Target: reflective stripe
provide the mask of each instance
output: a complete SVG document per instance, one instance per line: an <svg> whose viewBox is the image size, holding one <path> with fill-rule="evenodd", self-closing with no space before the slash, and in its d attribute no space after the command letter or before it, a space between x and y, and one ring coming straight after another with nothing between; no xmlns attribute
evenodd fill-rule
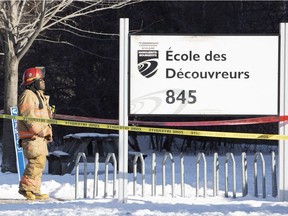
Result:
<svg viewBox="0 0 288 216"><path fill-rule="evenodd" d="M31 179L25 176L22 176L22 178L20 182L22 184L24 184L28 186L35 186L36 184L36 180Z"/></svg>
<svg viewBox="0 0 288 216"><path fill-rule="evenodd" d="M34 109L33 116L31 116L30 117L40 118L49 118L48 107L46 111L46 109L41 109L41 110L37 108L33 107L35 106L22 105L20 106L19 107L20 113L25 113L30 111L28 110ZM29 117L30 116L28 116L25 117Z"/></svg>
<svg viewBox="0 0 288 216"><path fill-rule="evenodd" d="M33 133L26 131L18 131L19 139L24 139L31 138L35 135Z"/></svg>

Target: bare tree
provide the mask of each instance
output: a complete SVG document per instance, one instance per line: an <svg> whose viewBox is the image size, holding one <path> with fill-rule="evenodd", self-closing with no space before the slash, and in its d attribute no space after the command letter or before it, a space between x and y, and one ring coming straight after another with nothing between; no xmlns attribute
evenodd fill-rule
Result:
<svg viewBox="0 0 288 216"><path fill-rule="evenodd" d="M18 89L18 69L20 61L27 52L35 40L41 36L46 30L51 29L55 27L64 29L78 35L91 34L92 32L82 30L77 24L76 17L86 16L90 14L109 9L118 9L133 3L141 2L143 0L96 0L84 1L62 0L57 1L53 0L9 0L5 1L0 1L0 48L1 58L4 57L5 82L4 89L4 112L10 114L10 107L17 105ZM4 120L3 131L2 149L3 151L1 172L9 171L12 172L17 172L11 124L9 120Z"/></svg>

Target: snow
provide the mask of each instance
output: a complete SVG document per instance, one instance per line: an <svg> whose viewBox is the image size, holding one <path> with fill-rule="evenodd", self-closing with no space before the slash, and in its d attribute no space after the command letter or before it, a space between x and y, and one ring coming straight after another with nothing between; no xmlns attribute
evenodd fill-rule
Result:
<svg viewBox="0 0 288 216"><path fill-rule="evenodd" d="M267 198L262 198L262 185L261 162L258 163L258 197L254 197L254 185L253 181L254 175L253 168L254 154L247 154L248 172L248 195L242 198L241 159L241 154L235 154L237 185L236 183L237 194L236 198L232 198L232 176L231 163L229 166L229 189L228 198L224 196L225 187L224 176L224 171L225 155L219 155L220 174L219 183L219 192L218 196L213 197L213 154L206 155L207 165L207 196L203 198L203 161L200 161L199 168L200 166L199 196L196 198L196 161L197 155L190 153L184 154L185 176L185 197L181 197L180 170L180 156L178 152L173 154L175 165L175 198L172 197L171 178L171 163L168 159L166 162L166 175L165 196L162 195L162 168L163 152L156 152L157 169L156 188L156 196L151 196L151 157L152 151L148 148L143 152L148 155L145 161L145 194L142 198L142 178L140 173L137 174L136 196L133 196L133 174L128 174L128 198L127 203L118 202L118 194L113 198L113 166L109 163L109 168L107 197L104 199L105 165L100 162L99 173L99 187L98 196L93 198L94 172L94 163L88 163L88 190L87 194L88 198L83 199L83 194L84 178L83 174L84 166L80 164L80 172L77 199L75 199L75 168L72 173L61 176L47 174L48 166L43 176L42 187L42 193L48 193L52 199L48 201L25 201L23 197L17 193L18 189L18 178L17 174L11 173L0 173L0 215L7 215L11 216L22 215L35 215L39 216L46 215L52 216L57 215L81 215L85 216L106 215L131 215L144 216L149 215L170 216L207 216L225 215L234 216L271 216L288 215L288 202L280 202L277 197L272 197L271 154L264 154L266 173L266 184ZM118 182L116 182L116 189L118 186ZM57 198L65 201L55 200Z"/></svg>
<svg viewBox="0 0 288 216"><path fill-rule="evenodd" d="M77 133L73 134L66 135L63 137L64 139L71 138L82 139L80 138L86 137L84 138L91 137L95 137L93 138L100 137L98 138L109 137L107 136L112 137L118 137L118 134L108 134L92 133Z"/></svg>
<svg viewBox="0 0 288 216"><path fill-rule="evenodd" d="M52 154L59 157L62 156L69 156L71 155L67 153L59 150L55 150L57 151L53 151Z"/></svg>

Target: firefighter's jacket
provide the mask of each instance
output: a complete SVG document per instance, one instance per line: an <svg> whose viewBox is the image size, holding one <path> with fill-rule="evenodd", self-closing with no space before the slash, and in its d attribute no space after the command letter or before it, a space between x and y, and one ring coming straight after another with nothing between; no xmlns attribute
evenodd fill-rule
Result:
<svg viewBox="0 0 288 216"><path fill-rule="evenodd" d="M39 90L35 92L29 89L25 89L19 97L18 102L18 108L20 116L36 118L41 118L48 119L52 117L52 113L49 104L49 96L44 95L43 91ZM52 132L51 125L47 123L43 122L29 121L18 121L18 129L19 139L32 139L36 137L40 134L46 136L52 137Z"/></svg>

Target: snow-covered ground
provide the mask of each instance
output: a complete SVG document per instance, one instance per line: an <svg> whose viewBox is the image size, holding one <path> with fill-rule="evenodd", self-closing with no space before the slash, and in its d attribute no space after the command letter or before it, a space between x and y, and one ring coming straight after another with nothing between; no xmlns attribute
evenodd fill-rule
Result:
<svg viewBox="0 0 288 216"><path fill-rule="evenodd" d="M122 203L118 201L118 193L113 199L113 190L112 186L113 172L113 168L110 163L109 168L108 196L104 199L104 178L105 180L104 164L100 164L99 175L99 194L94 200L93 195L93 187L94 183L93 164L88 163L88 198L83 199L83 165L80 163L80 170L78 196L79 198L75 201L75 168L72 174L67 174L63 176L53 175L48 174L47 169L43 177L42 192L49 193L52 198L58 198L66 201L58 201L54 199L47 202L35 201L35 202L20 200L24 198L17 193L18 187L18 179L17 174L5 173L0 173L0 215L14 216L17 215L35 215L39 216L46 215L52 216L57 215L81 215L85 216L106 215L171 215L188 216L186 215L203 216L226 215L241 216L245 215L254 216L271 216L288 215L288 202L279 202L277 198L272 197L271 157L268 153L264 155L266 166L266 170L267 198L262 198L262 185L261 181L262 175L259 167L258 185L259 197L254 197L253 168L253 163L254 155L248 155L247 159L248 165L248 185L249 191L247 197L242 197L241 160L241 155L235 155L237 183L237 198L232 198L232 171L229 167L229 198L224 197L224 167L225 155L219 155L220 173L219 196L213 197L213 155L206 156L207 164L207 196L203 198L203 162L200 163L200 189L199 197L196 197L196 155L191 154L185 154L184 158L185 172L185 197L181 197L180 172L180 158L178 153L174 154L175 166L175 197L171 197L171 165L170 161L166 161L166 177L165 196L162 195L162 167L163 153L156 152L157 164L156 196L151 196L151 150L147 149L145 152L149 155L145 160L146 169L145 184L145 196L142 197L141 175L138 172L137 179L137 187L136 196L133 196L133 174L129 174L128 193L128 199L127 203ZM12 203L7 202L10 198ZM260 168L261 162L258 163Z"/></svg>

